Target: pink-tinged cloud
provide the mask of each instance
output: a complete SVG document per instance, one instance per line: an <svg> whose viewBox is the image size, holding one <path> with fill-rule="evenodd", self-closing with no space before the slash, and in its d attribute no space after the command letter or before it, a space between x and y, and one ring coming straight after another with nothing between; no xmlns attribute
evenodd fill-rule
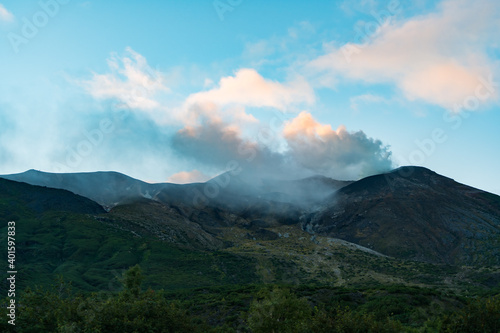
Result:
<svg viewBox="0 0 500 333"><path fill-rule="evenodd" d="M185 184L199 182L204 182L210 179L211 177L195 169L196 170L188 171L184 171L177 173L173 175L168 178L168 182L179 184Z"/></svg>
<svg viewBox="0 0 500 333"><path fill-rule="evenodd" d="M413 18L403 22L394 22L380 26L379 32L373 35L364 35L360 42L349 43L315 59L309 64L309 68L320 72L320 81L336 83L339 76L369 83L395 83L409 100L421 100L453 110L457 104L462 104L470 97L477 96L477 90L482 88L480 102L485 102L498 96L498 91L487 91L482 82L498 72L497 63L488 56L489 49L495 46L500 25L500 2L492 0L469 1L463 0L443 1L438 12Z"/></svg>
<svg viewBox="0 0 500 333"><path fill-rule="evenodd" d="M173 148L183 157L195 160L205 166L225 171L229 163L236 162L244 174L256 176L254 179L280 177L299 177L314 174L321 174L340 179L353 179L389 170L392 166L391 155L387 147L383 145L380 141L369 138L361 131L353 133L349 132L342 126L335 130L329 125L319 123L308 112L302 112L295 118L286 123L282 133L275 133L275 139L284 141L288 149L276 151L270 145L260 141L244 138L239 128L233 125L219 121L207 119L201 124L194 126L189 126L177 132L173 141Z"/></svg>
<svg viewBox="0 0 500 333"><path fill-rule="evenodd" d="M292 81L285 84L266 79L253 69L241 69L235 75L222 78L219 83L218 87L207 91L196 93L188 97L186 104L213 103L219 106L236 105L255 107L269 107L284 110L291 105L303 103L310 104L314 103L315 99L314 92L306 80L300 77Z"/></svg>
<svg viewBox="0 0 500 333"><path fill-rule="evenodd" d="M13 21L14 19L14 15L5 8L3 4L0 4L0 22L6 22L8 23Z"/></svg>
<svg viewBox="0 0 500 333"><path fill-rule="evenodd" d="M290 150L288 154L302 166L317 173L341 179L357 178L389 170L392 166L391 155L388 147L384 146L381 141L367 137L363 131L348 132L344 126L340 126L334 131L330 125L325 125L318 122L308 112L302 112L295 118L287 123L284 128L283 133Z"/></svg>

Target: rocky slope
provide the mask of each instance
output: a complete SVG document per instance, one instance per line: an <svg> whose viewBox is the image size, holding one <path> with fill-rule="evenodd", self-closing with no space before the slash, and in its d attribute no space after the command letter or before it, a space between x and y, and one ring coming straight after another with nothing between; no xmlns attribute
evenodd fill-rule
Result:
<svg viewBox="0 0 500 333"><path fill-rule="evenodd" d="M303 224L315 233L340 238L370 248L390 256L416 260L454 264L500 264L500 197L456 182L422 167L404 167L388 173L365 178L341 189L329 199L326 207Z"/></svg>
<svg viewBox="0 0 500 333"><path fill-rule="evenodd" d="M250 180L226 173L207 182L182 185L172 184L150 184L113 172L69 174L49 174L31 170L26 173L2 177L58 188L64 188L89 198L106 207L110 214L100 220L131 231L141 235L151 235L163 240L196 248L219 249L241 241L232 239L227 229L236 228L239 236L252 240L272 241L279 238L277 228L284 226L295 226L313 236L331 237L347 241L392 257L436 263L459 265L500 265L500 197L459 183L422 167L403 167L388 173L368 177L355 182L343 182L319 176L294 181L274 180Z"/></svg>

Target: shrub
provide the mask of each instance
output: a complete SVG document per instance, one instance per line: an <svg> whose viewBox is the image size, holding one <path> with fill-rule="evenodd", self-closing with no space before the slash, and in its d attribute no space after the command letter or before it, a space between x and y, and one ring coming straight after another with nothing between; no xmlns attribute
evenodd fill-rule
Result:
<svg viewBox="0 0 500 333"><path fill-rule="evenodd" d="M305 298L299 298L288 290L275 288L270 292L266 290L260 293L262 299L254 301L251 305L248 316L248 324L251 330L256 333L283 332L307 332L307 323L312 317L312 309Z"/></svg>
<svg viewBox="0 0 500 333"><path fill-rule="evenodd" d="M491 332L496 333L500 332L500 295L489 298L472 300L465 308L443 319L442 332L465 332L474 333L476 332L487 333Z"/></svg>

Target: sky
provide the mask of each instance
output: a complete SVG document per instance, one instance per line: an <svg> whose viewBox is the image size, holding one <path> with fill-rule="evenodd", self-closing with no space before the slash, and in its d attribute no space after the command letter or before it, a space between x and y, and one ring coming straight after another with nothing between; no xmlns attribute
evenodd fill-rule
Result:
<svg viewBox="0 0 500 333"><path fill-rule="evenodd" d="M204 181L230 169L253 177L293 179L319 174L339 179L358 179L404 165L420 165L471 186L500 194L500 112L499 108L500 2L493 0L465 1L375 1L212 0L188 1L86 1L70 0L0 1L0 174L18 173L31 169L53 172L117 171L145 181L186 183Z"/></svg>

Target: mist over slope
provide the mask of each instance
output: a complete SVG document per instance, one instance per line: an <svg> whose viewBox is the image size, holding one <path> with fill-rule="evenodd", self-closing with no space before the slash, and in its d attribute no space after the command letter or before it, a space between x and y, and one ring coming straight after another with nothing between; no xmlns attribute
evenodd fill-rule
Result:
<svg viewBox="0 0 500 333"><path fill-rule="evenodd" d="M109 222L106 216L100 220L117 225L135 225L134 232L148 234L174 243L179 242L203 248L220 248L235 241L235 235L226 237L232 228L238 228L246 238L272 241L281 237L278 229L285 225L298 228L312 236L325 236L344 240L389 256L407 259L437 263L477 265L484 264L500 264L500 197L462 184L422 167L402 167L391 172L367 177L357 181L338 181L321 175L297 180L253 179L227 172L204 183L180 184L149 184L115 172L67 174L51 174L31 170L24 173L2 177L33 184L66 189L95 201L105 207L113 217Z"/></svg>
<svg viewBox="0 0 500 333"><path fill-rule="evenodd" d="M76 194L84 196L100 204L107 209L120 205L134 202L141 199L150 199L168 204L173 203L199 207L209 205L220 205L237 209L242 209L255 201L263 200L284 203L290 203L301 206L319 201L346 185L352 182L348 181L339 181L323 176L317 176L296 180L253 179L228 171L204 183L182 184L164 183L150 184L116 172L64 173L50 173L34 170L30 170L23 173L8 175L0 175L3 178L35 185L68 190Z"/></svg>

